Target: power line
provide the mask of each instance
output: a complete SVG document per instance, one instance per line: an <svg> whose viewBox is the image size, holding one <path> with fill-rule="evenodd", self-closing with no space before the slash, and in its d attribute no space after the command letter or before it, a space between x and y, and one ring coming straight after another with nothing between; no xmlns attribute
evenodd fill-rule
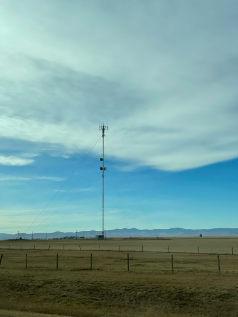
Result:
<svg viewBox="0 0 238 317"><path fill-rule="evenodd" d="M84 191L89 188L98 180L99 180L99 177L93 181L89 186L83 189L71 199L62 206L59 208L54 212L46 218L36 226L34 228L38 227L39 226L48 219L64 207L74 199L78 196Z"/></svg>
<svg viewBox="0 0 238 317"><path fill-rule="evenodd" d="M57 191L53 197L47 204L44 208L36 218L27 229L26 232L27 234L27 232L33 225L46 209L49 205L54 199L61 190L66 184L76 171L83 162L85 159L91 152L95 146L96 146L100 139L100 136L99 138L92 148L89 151L82 159L79 163L75 169L70 175L67 179L62 185L58 191Z"/></svg>
<svg viewBox="0 0 238 317"><path fill-rule="evenodd" d="M75 175L80 175L81 179L82 177L83 176L88 173L93 165L95 166L95 162L93 162L93 163L86 167L86 170L84 167L83 173L77 174ZM75 179L77 180L73 182L74 183L70 185L73 187L75 186L75 185L78 181L78 179ZM62 199L67 193L68 192L63 192L65 193L61 194L60 198ZM42 215L43 217L43 214Z"/></svg>

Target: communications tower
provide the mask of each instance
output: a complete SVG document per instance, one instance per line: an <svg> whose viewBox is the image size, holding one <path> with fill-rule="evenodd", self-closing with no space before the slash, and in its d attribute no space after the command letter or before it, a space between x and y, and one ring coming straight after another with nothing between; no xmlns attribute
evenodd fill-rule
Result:
<svg viewBox="0 0 238 317"><path fill-rule="evenodd" d="M101 239L104 239L104 173L107 169L104 165L104 144L105 130L108 130L108 126L105 126L104 124L100 126L99 125L99 130L102 130L102 158L101 156L100 161L102 161L102 167L100 167L100 170L102 170L102 232Z"/></svg>

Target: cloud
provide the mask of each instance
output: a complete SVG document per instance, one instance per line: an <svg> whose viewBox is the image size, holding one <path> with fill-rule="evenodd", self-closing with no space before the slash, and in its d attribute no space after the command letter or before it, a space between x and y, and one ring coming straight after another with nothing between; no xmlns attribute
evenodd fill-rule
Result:
<svg viewBox="0 0 238 317"><path fill-rule="evenodd" d="M198 167L238 157L238 105L237 101L238 69L237 57L238 43L236 37L238 26L236 14L237 2L232 0L227 4L213 0L206 3L198 2L193 6L190 1L183 1L179 4L159 1L129 3L119 2L112 4L107 1L74 2L70 3L50 1L27 1L11 3L4 0L0 18L1 24L2 54L0 80L2 89L1 100L1 136L9 141L8 147L11 151L13 140L38 144L37 151L46 143L48 151L60 152L64 157L83 151L88 151L99 136L98 123L108 122L109 130L105 141L111 145L106 154L115 156L127 166L143 167L148 166L158 169L177 171ZM96 146L93 153L98 154L102 151Z"/></svg>
<svg viewBox="0 0 238 317"><path fill-rule="evenodd" d="M63 192L67 193L78 192L80 192L91 191L95 189L93 188L76 188L74 189L64 190L60 190L61 194ZM60 189L58 189L54 190L54 191L58 192L59 190Z"/></svg>
<svg viewBox="0 0 238 317"><path fill-rule="evenodd" d="M60 177L43 176L34 176L26 177L14 176L10 176L6 175L8 176L0 176L0 180L3 181L26 181L39 180L43 180L58 181L62 181L65 179Z"/></svg>
<svg viewBox="0 0 238 317"><path fill-rule="evenodd" d="M0 155L0 163L1 165L16 166L22 166L31 164L35 161L32 159L25 159L13 156L6 156Z"/></svg>

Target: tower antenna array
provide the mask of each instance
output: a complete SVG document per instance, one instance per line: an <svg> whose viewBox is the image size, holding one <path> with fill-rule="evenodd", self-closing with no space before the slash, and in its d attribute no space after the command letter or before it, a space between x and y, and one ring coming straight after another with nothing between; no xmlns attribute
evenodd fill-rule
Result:
<svg viewBox="0 0 238 317"><path fill-rule="evenodd" d="M104 240L104 173L107 169L104 165L104 144L105 130L108 130L108 126L105 126L104 124L100 126L99 125L99 130L102 130L102 158L101 156L100 161L102 161L102 167L100 167L100 170L102 170L102 237Z"/></svg>

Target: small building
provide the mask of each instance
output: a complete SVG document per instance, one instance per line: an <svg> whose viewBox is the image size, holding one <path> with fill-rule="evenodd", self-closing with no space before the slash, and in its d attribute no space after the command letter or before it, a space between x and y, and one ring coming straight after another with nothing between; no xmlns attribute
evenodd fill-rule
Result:
<svg viewBox="0 0 238 317"><path fill-rule="evenodd" d="M200 237L202 237L202 234L200 234Z"/></svg>
<svg viewBox="0 0 238 317"><path fill-rule="evenodd" d="M104 235L96 235L96 239L99 240L104 240Z"/></svg>

